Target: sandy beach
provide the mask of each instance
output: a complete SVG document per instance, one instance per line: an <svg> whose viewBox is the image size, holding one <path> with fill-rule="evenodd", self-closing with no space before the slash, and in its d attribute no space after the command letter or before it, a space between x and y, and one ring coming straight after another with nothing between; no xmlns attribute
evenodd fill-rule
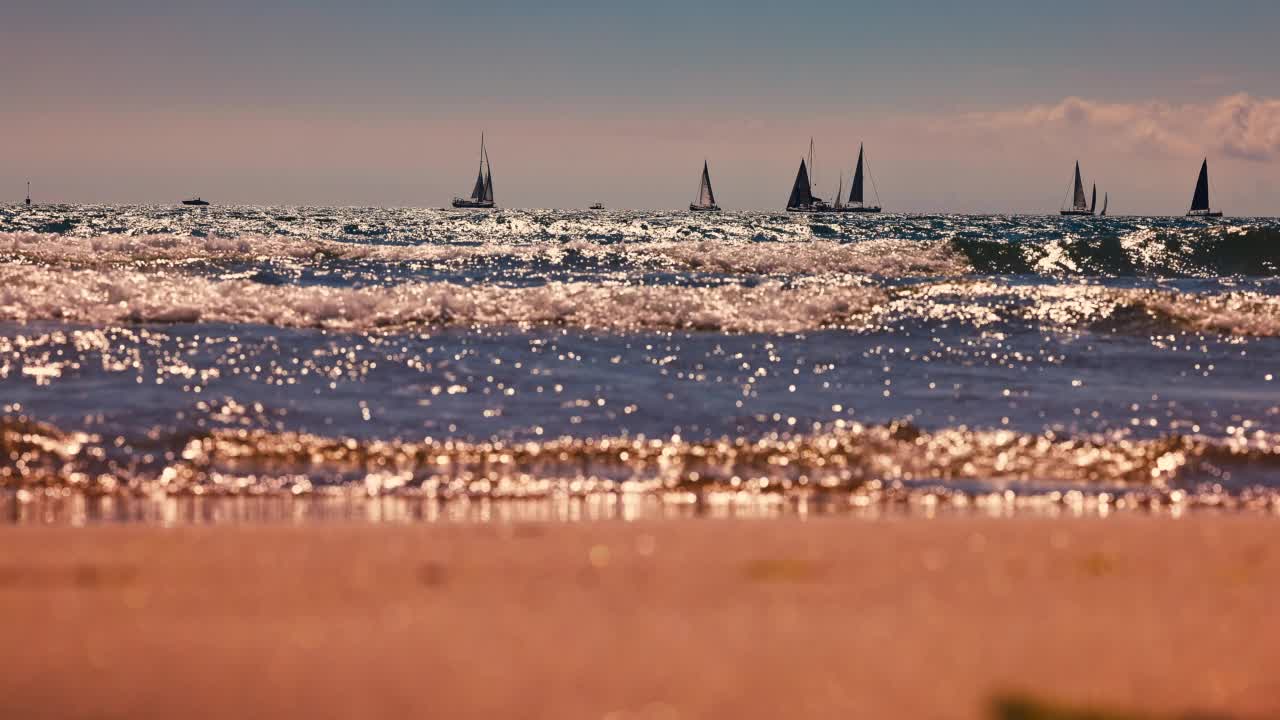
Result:
<svg viewBox="0 0 1280 720"><path fill-rule="evenodd" d="M0 530L0 718L277 717L606 718L993 717L992 700L1012 692L1060 704L1177 716L1197 712L1245 718L1280 715L1273 673L1279 665L1280 524L1272 517L1194 515L1179 519L1124 515L1101 519L688 520L624 523L374 526L356 524L162 529L148 526Z"/></svg>

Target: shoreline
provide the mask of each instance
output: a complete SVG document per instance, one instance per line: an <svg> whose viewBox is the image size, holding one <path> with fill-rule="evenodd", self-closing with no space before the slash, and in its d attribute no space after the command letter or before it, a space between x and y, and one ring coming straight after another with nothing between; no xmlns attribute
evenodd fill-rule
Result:
<svg viewBox="0 0 1280 720"><path fill-rule="evenodd" d="M913 489L897 488L878 496L849 490L803 494L732 492L720 490L656 493L593 492L584 494L519 497L438 497L415 491L371 495L356 487L327 488L296 495L289 492L225 494L119 492L110 494L92 494L67 488L0 489L0 527L102 527L136 525L172 528L259 525L327 526L348 523L390 526L525 523L636 522L835 519L857 521L959 519L1058 519L1254 517L1280 519L1280 505L1273 495L1236 496L1222 493L1146 488L1119 492L1111 488L1076 487L1066 491L1023 487L1005 494L992 492L968 494L954 488L926 485Z"/></svg>
<svg viewBox="0 0 1280 720"><path fill-rule="evenodd" d="M1280 582L1280 522L1264 514L1190 514L1178 519L1118 513L1106 519L953 517L851 521L847 518L375 525L346 523L167 528L145 525L0 529L0 602L7 642L0 644L0 715L17 717L290 717L385 716L598 718L681 717L991 717L991 703L1009 692L1073 706L1179 715L1196 712L1260 718L1280 713L1269 669L1280 666L1280 626L1273 609Z"/></svg>

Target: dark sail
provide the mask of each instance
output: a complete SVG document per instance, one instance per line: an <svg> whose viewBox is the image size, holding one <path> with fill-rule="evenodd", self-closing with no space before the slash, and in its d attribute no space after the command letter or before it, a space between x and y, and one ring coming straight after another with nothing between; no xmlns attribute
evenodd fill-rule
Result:
<svg viewBox="0 0 1280 720"><path fill-rule="evenodd" d="M697 205L704 207L710 207L716 205L715 197L711 185L708 164L704 160L704 168L702 173L700 187L697 201Z"/></svg>
<svg viewBox="0 0 1280 720"><path fill-rule="evenodd" d="M1091 204L1089 210L1091 213L1095 212L1097 207L1096 202L1096 185L1094 183L1092 191L1092 199Z"/></svg>
<svg viewBox="0 0 1280 720"><path fill-rule="evenodd" d="M1209 186L1207 166L1207 157L1202 165L1193 197L1191 209L1193 212L1209 210Z"/></svg>
<svg viewBox="0 0 1280 720"><path fill-rule="evenodd" d="M852 184L851 192L849 198L850 203L855 203L860 204L864 202L864 182L863 159L863 148L860 146L859 156Z"/></svg>
<svg viewBox="0 0 1280 720"><path fill-rule="evenodd" d="M1106 216L1108 208L1109 202L1109 193L1104 194L1104 204L1100 214L1102 216Z"/></svg>
<svg viewBox="0 0 1280 720"><path fill-rule="evenodd" d="M801 207L813 204L813 197L811 193L809 177L808 171L804 160L802 160L786 207Z"/></svg>
<svg viewBox="0 0 1280 720"><path fill-rule="evenodd" d="M1088 206L1081 178L1079 163L1077 162L1075 168L1073 210L1080 211L1084 211L1088 210Z"/></svg>
<svg viewBox="0 0 1280 720"><path fill-rule="evenodd" d="M484 199L486 182L485 181L483 166L479 171L473 190L471 194L471 199L475 201L480 201Z"/></svg>

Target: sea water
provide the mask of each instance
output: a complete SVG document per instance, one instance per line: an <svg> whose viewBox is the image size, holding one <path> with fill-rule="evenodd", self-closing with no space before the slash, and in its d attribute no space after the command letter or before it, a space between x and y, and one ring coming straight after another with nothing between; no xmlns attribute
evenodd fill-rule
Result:
<svg viewBox="0 0 1280 720"><path fill-rule="evenodd" d="M1071 218L1022 216L709 214L532 210L469 211L285 207L51 206L0 206L0 502L13 507L37 497L405 497L457 502L558 498L680 506L728 497L859 506L899 503L1008 505L1027 502L1280 508L1280 221L1267 219Z"/></svg>

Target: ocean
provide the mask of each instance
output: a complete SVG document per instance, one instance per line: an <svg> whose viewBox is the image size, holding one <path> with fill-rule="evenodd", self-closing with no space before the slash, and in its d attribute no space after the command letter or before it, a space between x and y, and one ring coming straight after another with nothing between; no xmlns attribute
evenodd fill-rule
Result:
<svg viewBox="0 0 1280 720"><path fill-rule="evenodd" d="M249 517L406 519L526 514L537 517L624 517L635 513L968 512L1241 509L1280 511L1280 221L1272 219L1084 218L937 215L807 216L780 213L514 210L479 212L410 209L0 205L0 522L212 519Z"/></svg>

